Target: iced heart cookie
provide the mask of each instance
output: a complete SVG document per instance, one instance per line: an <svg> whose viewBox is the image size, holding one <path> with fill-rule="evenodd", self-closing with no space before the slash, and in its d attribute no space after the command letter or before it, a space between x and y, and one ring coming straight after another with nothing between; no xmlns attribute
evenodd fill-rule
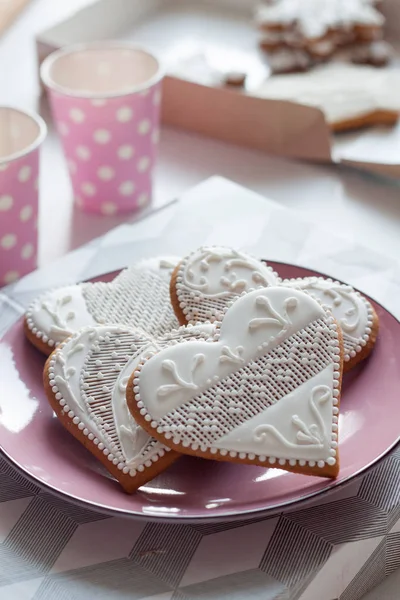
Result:
<svg viewBox="0 0 400 600"><path fill-rule="evenodd" d="M224 309L233 298L250 289L270 285L280 285L281 281L275 273L261 261L240 253L242 262L248 260L252 268L242 269L239 277L231 258L236 251L220 247L217 256L225 256L217 262L210 261L207 254L208 249L201 249L184 259L176 268L171 279L171 297L174 308L180 323L210 320L221 318ZM282 285L295 287L305 290L327 307L341 327L344 341L344 368L346 372L369 355L374 346L379 328L379 320L371 303L351 286L334 281L330 279L312 277L303 279L285 280ZM233 281L228 277L233 270ZM201 266L206 255L203 271ZM228 287L227 281L232 284Z"/></svg>
<svg viewBox="0 0 400 600"><path fill-rule="evenodd" d="M221 318L224 309L231 300L244 292L259 286L266 287L278 284L280 280L278 276L269 266L245 253L228 247L202 247L183 259L177 266L172 274L170 290L171 294L171 301L178 319L181 324L209 321Z"/></svg>
<svg viewBox="0 0 400 600"><path fill-rule="evenodd" d="M375 344L379 329L379 319L372 305L365 297L348 285L321 277L311 277L283 281L283 285L305 290L330 310L342 330L344 350L344 371L349 370L369 355Z"/></svg>
<svg viewBox="0 0 400 600"><path fill-rule="evenodd" d="M216 323L216 333L207 341L191 340L160 350L152 356L142 357L135 372L129 379L126 392L128 406L135 419L151 434L175 451L212 459L268 466L274 465L295 472L336 478L339 470L338 443L338 420L343 358L341 332L328 310L306 293L297 289L280 286L259 289L242 295L226 309L223 319Z"/></svg>
<svg viewBox="0 0 400 600"><path fill-rule="evenodd" d="M187 336L205 340L213 331L212 326L204 324L199 328L186 329L182 332L175 330L157 340L128 328L110 325L85 328L60 344L48 359L44 371L44 386L51 406L66 429L100 460L129 494L167 468L179 455L148 435L135 421L127 408L125 397L126 384L138 361L150 352L155 352Z"/></svg>
<svg viewBox="0 0 400 600"><path fill-rule="evenodd" d="M38 297L29 307L25 315L25 333L29 340L40 350L47 355L61 342L67 337L85 326L92 326L104 323L118 323L141 329L145 332L155 336L172 329L178 325L170 305L169 292L169 282L172 270L180 259L172 258L155 258L142 261L124 270L110 283L86 283L59 288L48 292Z"/></svg>

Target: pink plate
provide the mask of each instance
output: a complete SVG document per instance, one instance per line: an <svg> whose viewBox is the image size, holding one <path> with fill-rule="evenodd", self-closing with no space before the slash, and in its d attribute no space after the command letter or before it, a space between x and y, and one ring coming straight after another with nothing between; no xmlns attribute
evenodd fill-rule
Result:
<svg viewBox="0 0 400 600"><path fill-rule="evenodd" d="M379 304L373 303L380 319L380 334L374 351L369 359L344 377L340 424L341 475L334 481L292 474L280 470L216 462L184 457L169 469L131 496L125 494L97 461L61 426L47 402L42 386L42 371L45 359L24 337L22 319L13 326L1 341L0 379L2 388L0 438L4 454L18 469L41 485L74 501L100 511L118 515L175 521L233 520L251 514L265 514L329 491L361 473L384 456L399 441L400 404L399 400L400 376L400 323ZM299 267L276 263L269 263L284 277L300 277L319 274ZM116 274L112 273L98 279L109 282Z"/></svg>

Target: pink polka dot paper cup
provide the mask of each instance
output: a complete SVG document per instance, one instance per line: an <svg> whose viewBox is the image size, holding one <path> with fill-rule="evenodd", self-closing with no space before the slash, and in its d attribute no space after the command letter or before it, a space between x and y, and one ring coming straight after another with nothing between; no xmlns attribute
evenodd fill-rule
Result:
<svg viewBox="0 0 400 600"><path fill-rule="evenodd" d="M41 78L48 90L54 120L62 140L77 205L87 212L95 212L107 215L139 209L151 202L152 188L152 176L158 142L161 87L163 72L157 59L150 53L126 43L112 42L99 42L60 49L50 55L41 66Z"/></svg>
<svg viewBox="0 0 400 600"><path fill-rule="evenodd" d="M25 112L15 108L0 106L0 286L12 283L22 276L35 269L37 264L38 233L37 229L38 207L38 190L39 148L46 135L46 126L44 122L39 116Z"/></svg>

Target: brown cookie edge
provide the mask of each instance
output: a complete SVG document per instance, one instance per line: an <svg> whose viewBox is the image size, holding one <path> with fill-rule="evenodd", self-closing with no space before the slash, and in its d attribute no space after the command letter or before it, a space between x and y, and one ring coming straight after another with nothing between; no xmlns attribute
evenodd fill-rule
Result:
<svg viewBox="0 0 400 600"><path fill-rule="evenodd" d="M222 457L219 453L215 454L208 452L194 451L189 448L176 444L170 439L165 438L164 434L158 432L157 429L151 426L151 422L145 420L138 407L133 382L134 378L140 374L136 370L129 378L126 390L126 397L128 408L134 418L149 434L157 439L162 443L180 454L184 454L216 461L251 465L269 468L277 468L297 474L323 477L333 479L337 477L340 471L340 450L338 445L335 465L330 466L325 463L325 467L290 466L288 462L284 465L276 464L272 465L255 460L245 459L241 459L237 457ZM340 351L340 370L339 389L341 392L343 377L344 351L342 331L336 321L338 334ZM340 409L341 393L339 394L337 407Z"/></svg>
<svg viewBox="0 0 400 600"><path fill-rule="evenodd" d="M127 493L131 494L144 484L153 479L159 474L169 467L180 455L171 450L161 457L150 467L145 467L144 472L138 472L136 476L132 477L127 474L123 474L98 448L88 437L83 434L63 410L50 386L48 370L50 366L50 362L54 353L53 351L46 361L43 372L43 382L46 395L50 405L60 421L67 431L71 434L88 450L98 459L118 482Z"/></svg>
<svg viewBox="0 0 400 600"><path fill-rule="evenodd" d="M23 325L24 333L29 342L44 355L49 356L54 350L56 346L51 346L40 338L35 335L29 327L27 321L26 317L24 317L24 321Z"/></svg>
<svg viewBox="0 0 400 600"><path fill-rule="evenodd" d="M188 323L186 316L181 309L176 288L176 282L178 275L180 269L182 264L181 260L176 266L173 271L171 276L170 285L170 296L171 302L175 315L178 320L180 325L187 325Z"/></svg>
<svg viewBox="0 0 400 600"><path fill-rule="evenodd" d="M366 345L362 348L361 352L356 353L356 356L352 358L348 361L344 363L344 372L346 373L353 369L355 366L364 360L370 355L374 348L379 332L379 318L372 304L370 304L371 308L372 308L373 320L371 328L371 333L368 341Z"/></svg>

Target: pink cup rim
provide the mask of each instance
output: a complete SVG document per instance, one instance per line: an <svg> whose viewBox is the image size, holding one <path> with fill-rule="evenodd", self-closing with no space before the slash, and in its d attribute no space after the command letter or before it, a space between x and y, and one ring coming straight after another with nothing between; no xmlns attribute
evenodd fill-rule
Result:
<svg viewBox="0 0 400 600"><path fill-rule="evenodd" d="M134 44L130 42L118 41L99 41L93 42L75 44L63 47L53 52L45 58L40 67L40 76L43 83L48 89L58 92L66 96L78 98L99 99L119 98L146 90L158 83L165 76L165 70L156 55L139 45ZM51 68L59 58L86 50L101 49L114 48L126 49L141 52L152 58L157 64L157 72L153 76L143 83L138 85L132 86L121 92L112 92L104 93L79 91L75 91L59 84L54 81L51 75Z"/></svg>
<svg viewBox="0 0 400 600"><path fill-rule="evenodd" d="M21 150L10 154L4 157L0 157L0 165L7 164L22 157L26 156L39 147L44 140L47 134L47 126L44 120L37 113L23 109L10 105L0 105L0 111L6 110L10 110L28 117L36 123L39 129L38 135L34 141Z"/></svg>

